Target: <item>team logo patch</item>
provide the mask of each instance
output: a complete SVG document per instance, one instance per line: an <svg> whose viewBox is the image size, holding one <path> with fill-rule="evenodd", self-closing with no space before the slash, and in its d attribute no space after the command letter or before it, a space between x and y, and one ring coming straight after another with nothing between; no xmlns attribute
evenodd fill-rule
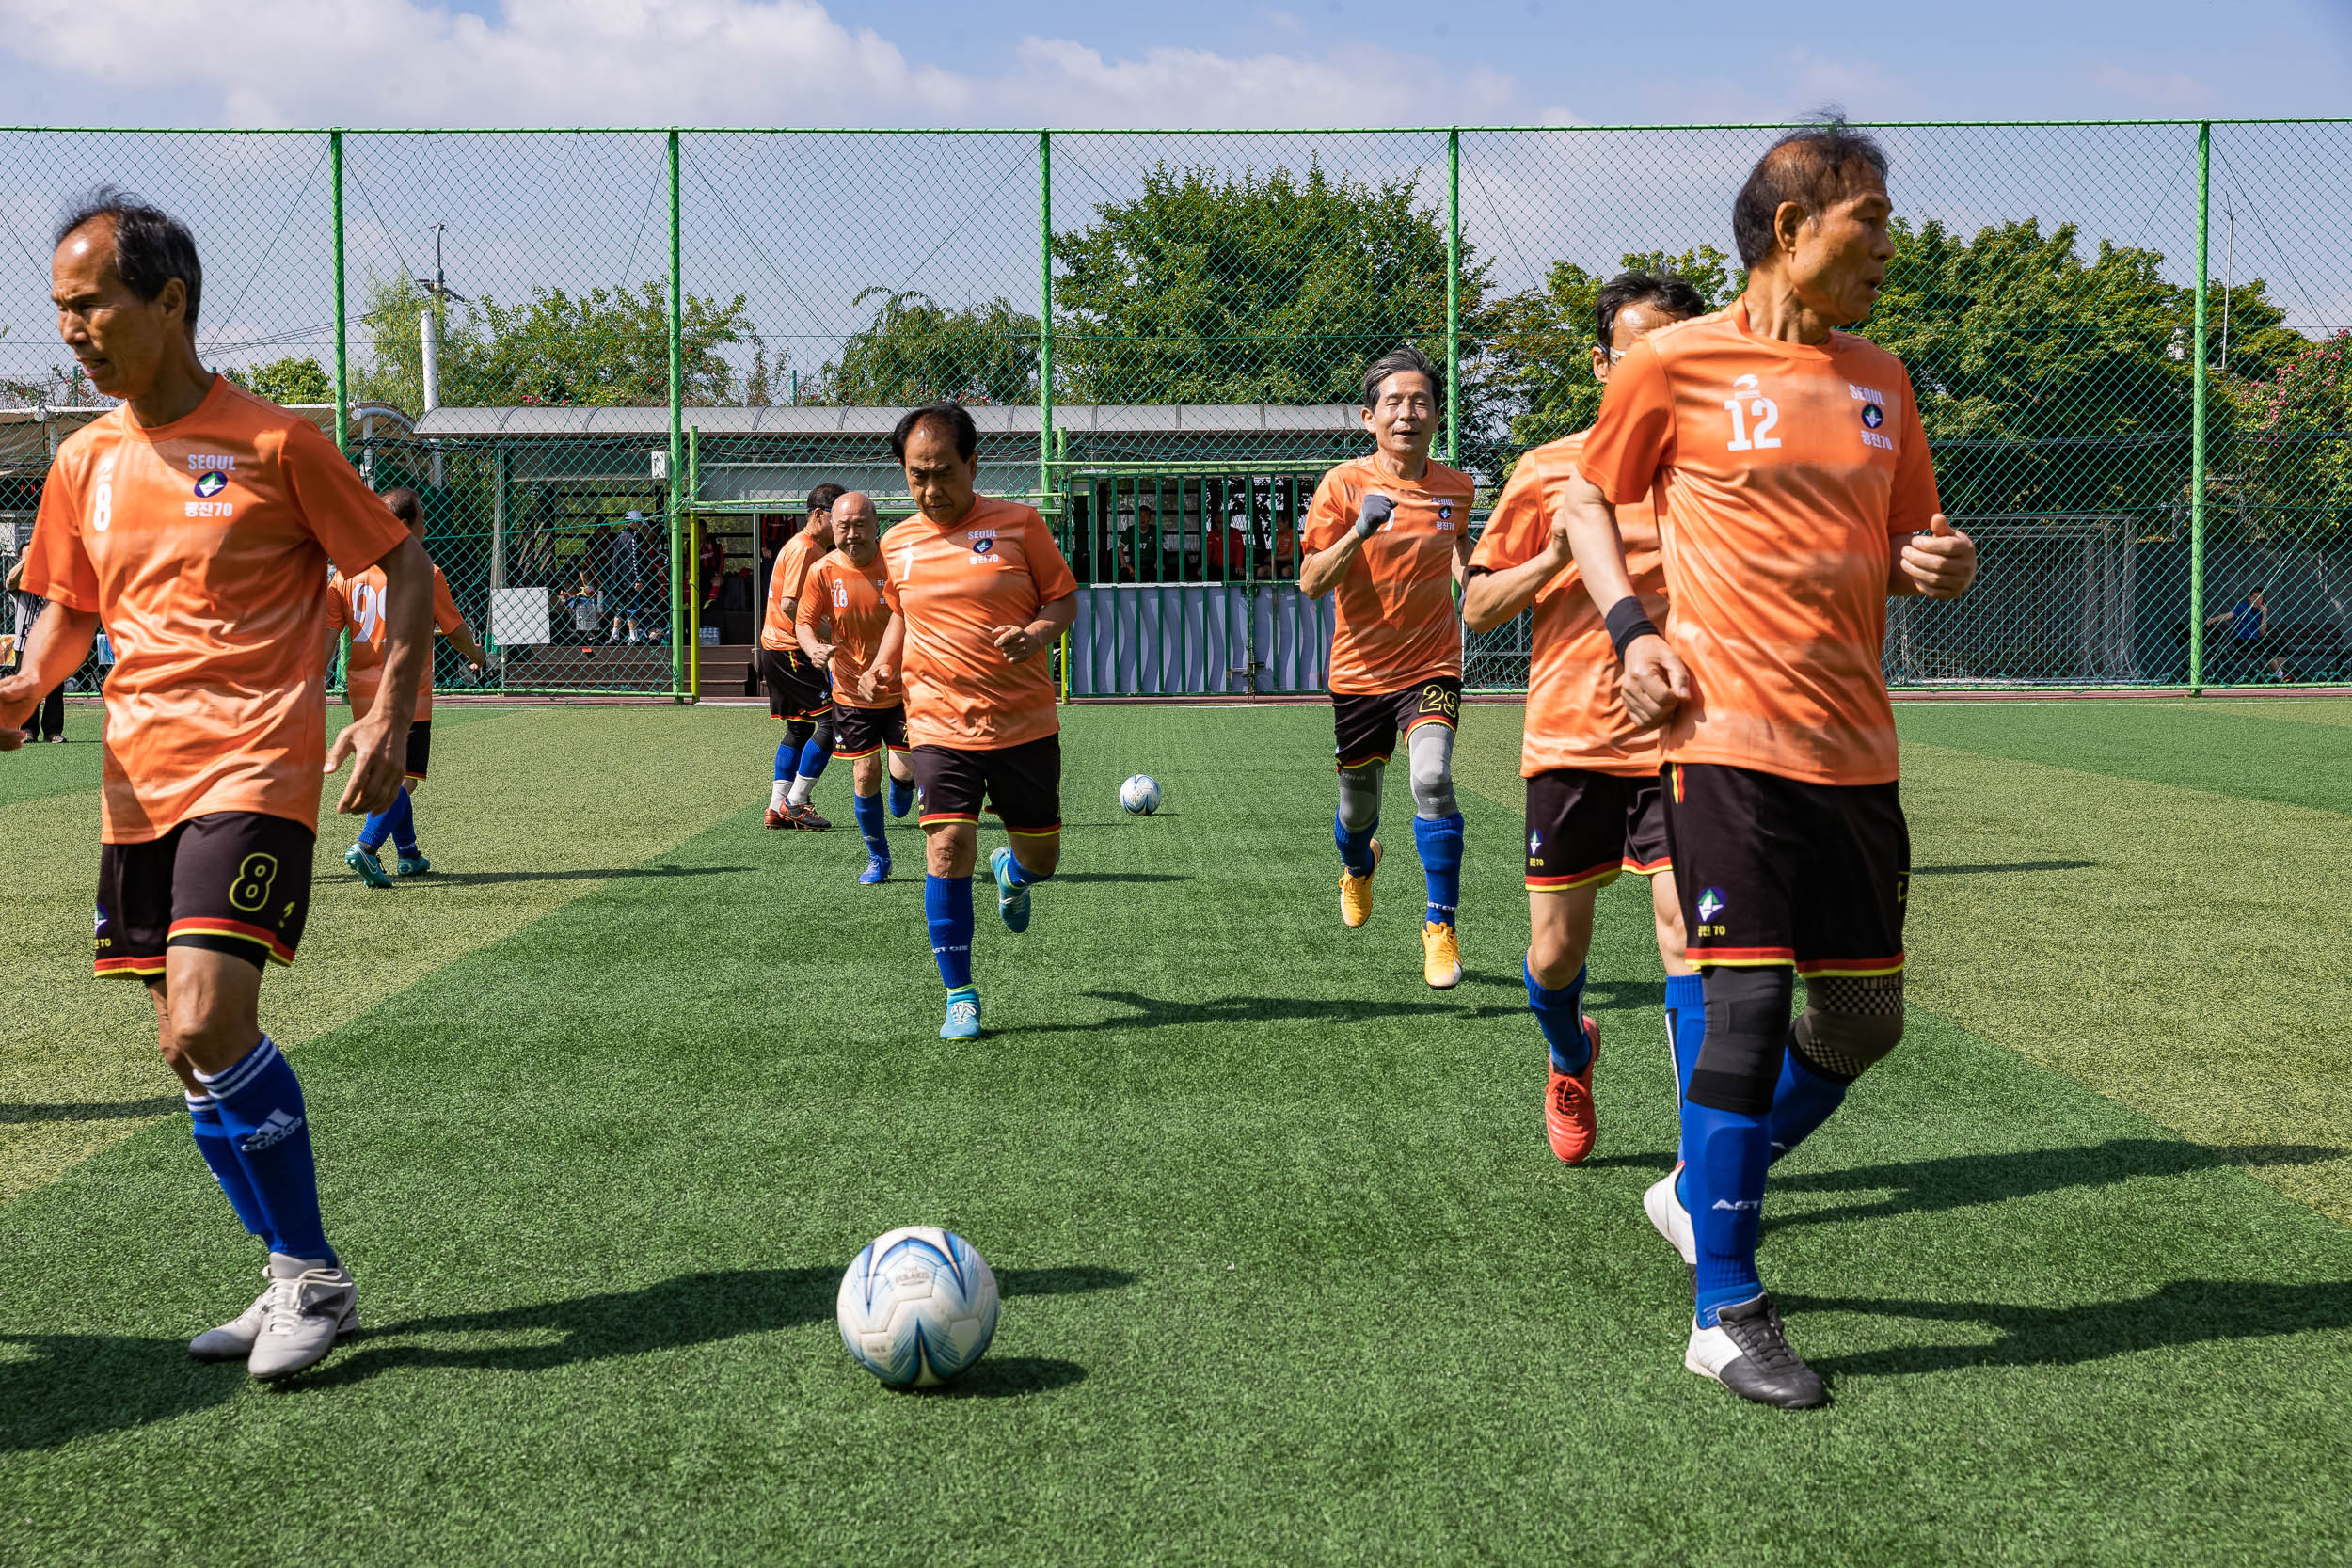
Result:
<svg viewBox="0 0 2352 1568"><path fill-rule="evenodd" d="M1724 893L1719 888L1709 887L1703 890L1696 902L1696 911L1702 921L1711 921L1727 907Z"/></svg>
<svg viewBox="0 0 2352 1568"><path fill-rule="evenodd" d="M995 542L993 538L979 538L970 541L970 547L973 555L985 557L991 555L994 549Z"/></svg>
<svg viewBox="0 0 2352 1568"><path fill-rule="evenodd" d="M1541 847L1540 832L1531 832L1528 843L1528 854L1533 857L1540 853Z"/></svg>
<svg viewBox="0 0 2352 1568"><path fill-rule="evenodd" d="M1453 515L1453 509L1450 503L1440 503L1438 508L1438 515L1440 521L1450 521Z"/></svg>
<svg viewBox="0 0 2352 1568"><path fill-rule="evenodd" d="M1883 425L1885 417L1883 406L1876 403L1865 404L1860 416L1865 428L1875 431Z"/></svg>
<svg viewBox="0 0 2352 1568"><path fill-rule="evenodd" d="M227 475L216 469L205 471L197 481L193 491L199 499L208 499L218 495L228 486Z"/></svg>

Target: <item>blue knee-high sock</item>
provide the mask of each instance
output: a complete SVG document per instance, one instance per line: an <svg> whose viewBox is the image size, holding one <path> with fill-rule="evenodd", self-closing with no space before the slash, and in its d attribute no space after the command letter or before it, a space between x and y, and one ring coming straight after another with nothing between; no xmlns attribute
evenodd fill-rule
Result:
<svg viewBox="0 0 2352 1568"><path fill-rule="evenodd" d="M796 775L800 748L788 736L780 742L774 754L773 779L789 784Z"/></svg>
<svg viewBox="0 0 2352 1568"><path fill-rule="evenodd" d="M1041 872L1030 869L1021 862L1016 847L1008 863L1006 879L1016 889L1027 887L1052 879L1055 873L1051 871Z"/></svg>
<svg viewBox="0 0 2352 1568"><path fill-rule="evenodd" d="M1362 877L1370 875L1374 867L1371 845L1377 824L1376 819L1359 829L1349 828L1335 813L1334 825L1334 837L1343 866L1351 876Z"/></svg>
<svg viewBox="0 0 2352 1568"><path fill-rule="evenodd" d="M1684 1101L1683 1122L1692 1157L1684 1169L1681 1191L1692 1222L1697 1253L1694 1307L1700 1325L1713 1327L1719 1308L1755 1299L1763 1290L1755 1261L1760 1232L1760 1212L1770 1158L1770 1130L1765 1118Z"/></svg>
<svg viewBox="0 0 2352 1568"><path fill-rule="evenodd" d="M1572 1075L1584 1071L1591 1060L1590 1040L1582 1025L1581 1003L1587 978L1587 969L1581 966L1568 986L1555 990L1543 987L1533 975L1532 969L1523 963L1527 998L1549 1049L1553 1071Z"/></svg>
<svg viewBox="0 0 2352 1568"><path fill-rule="evenodd" d="M813 781L820 776L833 754L833 746L829 736L813 736L802 749L798 763L799 776Z"/></svg>
<svg viewBox="0 0 2352 1568"><path fill-rule="evenodd" d="M895 818L902 818L913 806L915 787L912 780L901 781L895 778L889 780L889 815Z"/></svg>
<svg viewBox="0 0 2352 1568"><path fill-rule="evenodd" d="M336 1260L322 1230L311 1144L301 1088L291 1066L265 1035L250 1053L221 1073L196 1075L215 1101L228 1139L255 1196L276 1250L299 1259Z"/></svg>
<svg viewBox="0 0 2352 1568"><path fill-rule="evenodd" d="M884 860L891 859L885 833L885 820L882 797L875 795L853 795L852 811L858 831L872 854Z"/></svg>
<svg viewBox="0 0 2352 1568"><path fill-rule="evenodd" d="M971 943L974 927L974 909L971 879L967 877L944 878L927 874L924 903L935 959L943 983L951 991L972 987Z"/></svg>
<svg viewBox="0 0 2352 1568"><path fill-rule="evenodd" d="M411 790L405 784L389 814L389 825L394 845L402 855L414 858L419 850Z"/></svg>
<svg viewBox="0 0 2352 1568"><path fill-rule="evenodd" d="M378 813L372 813L365 818L358 841L359 847L372 854L379 850L390 833L393 817L398 801L394 806Z"/></svg>
<svg viewBox="0 0 2352 1568"><path fill-rule="evenodd" d="M232 1147L215 1101L209 1095L186 1095L196 1146L243 1226L274 1250L281 1250L276 1238L272 1236L256 1195Z"/></svg>
<svg viewBox="0 0 2352 1568"><path fill-rule="evenodd" d="M1677 1083L1677 1104L1687 1098L1691 1077L1704 1039L1706 1024L1703 976L1696 974L1666 977L1664 1006ZM1688 1164L1692 1154L1687 1132L1678 1142L1677 1162Z"/></svg>
<svg viewBox="0 0 2352 1568"><path fill-rule="evenodd" d="M1786 1052L1769 1118L1771 1156L1775 1161L1792 1150L1816 1131L1842 1104L1851 1082L1825 1076L1804 1066L1793 1046Z"/></svg>
<svg viewBox="0 0 2352 1568"><path fill-rule="evenodd" d="M1416 816L1414 819L1416 845L1424 868L1427 904L1426 921L1453 926L1456 922L1464 840L1464 817L1458 813L1436 819Z"/></svg>

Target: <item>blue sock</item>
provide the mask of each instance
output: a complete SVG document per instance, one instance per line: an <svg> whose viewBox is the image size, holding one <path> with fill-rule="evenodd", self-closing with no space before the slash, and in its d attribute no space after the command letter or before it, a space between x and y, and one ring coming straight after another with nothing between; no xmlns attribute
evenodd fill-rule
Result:
<svg viewBox="0 0 2352 1568"><path fill-rule="evenodd" d="M796 775L799 749L788 736L780 742L774 755L773 779L789 784Z"/></svg>
<svg viewBox="0 0 2352 1568"><path fill-rule="evenodd" d="M1374 867L1371 843L1377 825L1376 819L1360 829L1349 829L1335 814L1334 836L1343 866L1350 875L1360 877L1371 875Z"/></svg>
<svg viewBox="0 0 2352 1568"><path fill-rule="evenodd" d="M219 1074L196 1074L215 1100L227 1138L257 1200L275 1250L301 1259L337 1261L325 1238L320 1214L311 1146L301 1088L291 1066L265 1035L248 1054Z"/></svg>
<svg viewBox="0 0 2352 1568"><path fill-rule="evenodd" d="M259 1201L230 1142L215 1101L210 1096L187 1095L186 1100L197 1147L245 1228L275 1250L283 1250L270 1233Z"/></svg>
<svg viewBox="0 0 2352 1568"><path fill-rule="evenodd" d="M1775 1161L1795 1148L1817 1130L1841 1104L1851 1083L1824 1076L1804 1066L1793 1046L1786 1052L1769 1118L1771 1156Z"/></svg>
<svg viewBox="0 0 2352 1568"><path fill-rule="evenodd" d="M1760 1212L1770 1155L1770 1128L1764 1118L1684 1101L1682 1121L1693 1156L1685 1169L1680 1189L1692 1218L1697 1252L1695 1310L1700 1325L1713 1327L1719 1307L1751 1300L1763 1292L1755 1259L1760 1232Z"/></svg>
<svg viewBox="0 0 2352 1568"><path fill-rule="evenodd" d="M1588 970L1581 966L1568 986L1555 990L1541 987L1523 961L1527 999L1549 1047L1552 1070L1570 1075L1582 1072L1591 1061L1591 1042L1582 1025L1581 1005Z"/></svg>
<svg viewBox="0 0 2352 1568"><path fill-rule="evenodd" d="M1703 975L1696 974L1666 977L1664 1006L1672 1053L1677 1076L1677 1103L1687 1097L1691 1077L1704 1039L1706 1022ZM1677 1162L1688 1164L1691 1147L1686 1133L1677 1145Z"/></svg>
<svg viewBox="0 0 2352 1568"><path fill-rule="evenodd" d="M893 777L889 784L889 815L895 818L902 818L913 806L915 787L913 781L900 781Z"/></svg>
<svg viewBox="0 0 2352 1568"><path fill-rule="evenodd" d="M802 749L798 763L798 772L800 777L814 781L820 776L833 754L833 747L829 738L821 741L814 735Z"/></svg>
<svg viewBox="0 0 2352 1568"><path fill-rule="evenodd" d="M852 795L853 816L859 832L871 853L886 861L891 858L885 833L885 820L882 797L875 795Z"/></svg>
<svg viewBox="0 0 2352 1568"><path fill-rule="evenodd" d="M358 842L360 847L373 854L379 850L389 835L395 808L388 808L382 812L370 814L365 819Z"/></svg>
<svg viewBox="0 0 2352 1568"><path fill-rule="evenodd" d="M974 925L972 885L969 877L946 878L926 875L924 904L935 959L943 983L951 991L972 987L971 945Z"/></svg>
<svg viewBox="0 0 2352 1568"><path fill-rule="evenodd" d="M1021 863L1016 849L1008 861L1007 871L1007 880L1016 889L1027 887L1050 879L1054 872L1040 872L1029 869Z"/></svg>
<svg viewBox="0 0 2352 1568"><path fill-rule="evenodd" d="M1426 921L1450 926L1456 923L1462 857L1464 818L1458 812L1446 817L1434 819L1416 816L1414 819L1416 845L1424 868L1427 903Z"/></svg>
<svg viewBox="0 0 2352 1568"><path fill-rule="evenodd" d="M413 808L413 799L409 788L405 784L389 814L390 832L395 846L401 856L415 858L419 852Z"/></svg>

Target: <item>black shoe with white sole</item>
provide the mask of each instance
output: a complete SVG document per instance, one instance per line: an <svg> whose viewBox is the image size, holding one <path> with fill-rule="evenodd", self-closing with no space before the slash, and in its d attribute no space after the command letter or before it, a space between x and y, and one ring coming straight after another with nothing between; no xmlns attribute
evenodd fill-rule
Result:
<svg viewBox="0 0 2352 1568"><path fill-rule="evenodd" d="M1787 1409L1815 1408L1829 1402L1821 1378L1788 1343L1783 1324L1772 1297L1765 1293L1751 1301L1719 1308L1717 1326L1708 1329L1693 1322L1685 1360L1686 1369L1713 1379L1744 1399Z"/></svg>

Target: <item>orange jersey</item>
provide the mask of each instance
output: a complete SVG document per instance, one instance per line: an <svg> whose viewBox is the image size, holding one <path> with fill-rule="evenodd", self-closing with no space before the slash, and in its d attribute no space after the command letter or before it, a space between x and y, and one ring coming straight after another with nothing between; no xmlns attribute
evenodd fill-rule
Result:
<svg viewBox="0 0 2352 1568"><path fill-rule="evenodd" d="M810 628L819 641L832 642L834 653L829 667L834 701L844 706L885 709L904 701L904 681L879 682L870 700L859 697L859 683L877 654L891 612L886 594L886 566L880 552L862 568L837 549L824 556L807 575L798 603L798 626Z"/></svg>
<svg viewBox="0 0 2352 1568"><path fill-rule="evenodd" d="M1475 485L1468 475L1432 461L1419 483L1396 479L1382 472L1372 456L1343 463L1323 476L1305 519L1303 548L1317 553L1337 545L1354 528L1362 498L1371 491L1386 495L1395 506L1391 518L1366 539L1334 592L1336 615L1328 674L1329 690L1343 694L1382 694L1404 690L1427 678L1461 674L1461 627L1453 594L1453 558L1468 524Z"/></svg>
<svg viewBox="0 0 2352 1568"><path fill-rule="evenodd" d="M884 591L892 610L905 617L904 687L909 743L986 751L1009 748L1058 733L1056 692L1048 658L1041 652L1015 664L994 645L995 628L1033 622L1042 605L1075 594L1076 581L1039 513L1025 505L981 497L962 519L944 527L918 514L893 527L881 545L887 570Z"/></svg>
<svg viewBox="0 0 2352 1568"><path fill-rule="evenodd" d="M218 376L197 409L171 424L142 430L118 406L63 441L44 486L23 583L26 591L100 616L119 655L105 689L102 839L110 844L151 842L194 816L229 811L261 812L316 828L326 746L325 682L320 653L327 639L329 561L352 575L365 570L406 539L406 531L315 426Z"/></svg>
<svg viewBox="0 0 2352 1568"><path fill-rule="evenodd" d="M1617 691L1619 664L1603 621L1572 562L1545 582L1533 604L1532 655L1521 767L1523 777L1556 768L1580 768L1624 775L1654 775L1661 766L1658 735L1640 730L1624 709ZM1472 570L1508 571L1544 554L1586 436L1579 432L1523 453L1496 504L1470 561ZM1657 521L1646 497L1616 509L1629 574L1653 620L1664 625L1667 612Z"/></svg>
<svg viewBox="0 0 2352 1568"><path fill-rule="evenodd" d="M790 539L781 550L771 577L760 641L763 648L771 651L798 651L793 617L786 610L787 602L799 600L804 580L824 552L817 549L805 528Z"/></svg>
<svg viewBox="0 0 2352 1568"><path fill-rule="evenodd" d="M380 565L348 578L336 573L331 579L329 635L348 629L352 635L345 669L346 694L353 719L359 719L372 707L382 680L386 645L385 606L387 580ZM439 567L432 568L435 630L445 635L466 625ZM432 715L432 669L429 656L411 721L429 721Z"/></svg>
<svg viewBox="0 0 2352 1568"><path fill-rule="evenodd" d="M1694 691L1663 736L1667 760L1742 767L1809 783L1844 785L1885 783L1898 778L1897 738L1881 665L1893 540L1927 528L1939 504L1931 457L1908 374L1897 357L1861 338L1841 332L1815 347L1752 337L1743 301L1724 311L1669 325L1644 337L1616 367L1580 460L1584 476L1620 506L1658 493L1671 616L1666 633L1691 672Z"/></svg>

